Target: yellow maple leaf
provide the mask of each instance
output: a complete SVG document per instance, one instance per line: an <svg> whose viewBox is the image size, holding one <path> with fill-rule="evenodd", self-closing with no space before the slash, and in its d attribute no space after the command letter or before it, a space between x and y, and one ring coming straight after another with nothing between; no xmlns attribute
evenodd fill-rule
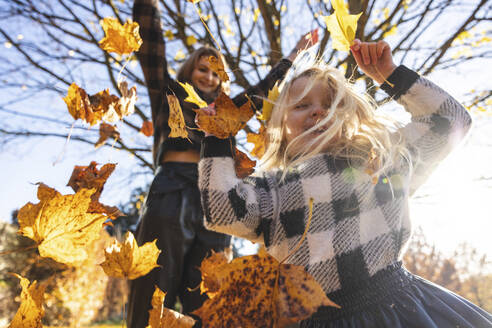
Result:
<svg viewBox="0 0 492 328"><path fill-rule="evenodd" d="M197 41L196 37L193 35L191 35L186 38L186 44L190 46L194 45Z"/></svg>
<svg viewBox="0 0 492 328"><path fill-rule="evenodd" d="M100 23L105 33L105 37L99 42L101 48L108 52L114 52L120 55L129 54L134 51L138 51L138 50L143 42L139 34L139 26L137 22L128 21L122 26L116 18L106 17Z"/></svg>
<svg viewBox="0 0 492 328"><path fill-rule="evenodd" d="M184 83L178 82L184 89L188 95L188 96L189 97L185 98L185 101L196 104L199 108L204 108L208 106L206 102L203 100L201 98L196 92L193 87L193 86L188 83Z"/></svg>
<svg viewBox="0 0 492 328"><path fill-rule="evenodd" d="M22 289L20 299L21 297L21 303L15 315L8 328L42 328L41 320L44 315L43 303L45 286L43 285L38 285L36 280L31 285L29 280L17 274L12 274L16 277L19 278Z"/></svg>
<svg viewBox="0 0 492 328"><path fill-rule="evenodd" d="M116 239L105 251L105 261L100 264L106 274L113 277L131 279L135 279L146 274L156 267L158 267L157 260L161 251L156 246L156 241L146 243L139 247L132 233L128 231L125 235L123 243L119 243Z"/></svg>
<svg viewBox="0 0 492 328"><path fill-rule="evenodd" d="M226 82L229 81L229 77L225 71L225 67L222 58L218 58L214 56L209 56L208 60L210 65L210 69L216 73L217 73L219 77L222 82Z"/></svg>
<svg viewBox="0 0 492 328"><path fill-rule="evenodd" d="M220 285L216 274L220 269L221 266L226 264L229 262L228 258L224 252L214 252L212 249L212 253L208 258L203 259L200 265L200 269L202 280L200 284L200 288L201 294L206 293L209 298L213 298L217 293L220 287Z"/></svg>
<svg viewBox="0 0 492 328"><path fill-rule="evenodd" d="M219 138L225 139L236 135L238 131L242 129L254 114L249 100L239 108L235 106L232 100L224 93L220 92L219 96L216 98L215 103L216 115L208 115L200 111L197 112L196 118L198 127L204 131L214 135Z"/></svg>
<svg viewBox="0 0 492 328"><path fill-rule="evenodd" d="M347 8L346 8L343 0L331 0L332 6L334 10L333 14L329 16L323 16L323 18L332 38L332 47L337 50L342 51L349 51L350 46L354 40L357 27L357 21L362 13L355 15L350 15Z"/></svg>
<svg viewBox="0 0 492 328"><path fill-rule="evenodd" d="M108 218L104 215L87 213L91 201L91 197L97 189L81 189L74 195L62 195L57 191L41 183L38 188L37 197L41 201L37 204L28 203L21 208L18 215L19 227L18 233L34 240L37 244L39 252L42 257L49 257L61 263L70 264L78 264L87 257L85 245L98 238L103 222Z"/></svg>
<svg viewBox="0 0 492 328"><path fill-rule="evenodd" d="M92 126L101 120L102 116L102 112L95 112L92 107L88 96L84 89L80 88L76 83L72 83L69 88L67 92L67 96L63 98L67 106L69 112L75 120L80 119L87 122Z"/></svg>
<svg viewBox="0 0 492 328"><path fill-rule="evenodd" d="M268 95L266 100L265 98L263 101L262 112L258 117L259 120L267 121L270 119L274 105L278 97L280 92L278 84L275 84L273 88L272 89L268 91Z"/></svg>
<svg viewBox="0 0 492 328"><path fill-rule="evenodd" d="M153 294L151 302L152 308L149 312L149 319L148 324L146 328L192 328L196 321L192 318L170 309L164 307L163 305L166 293L165 293L156 286Z"/></svg>
<svg viewBox="0 0 492 328"><path fill-rule="evenodd" d="M167 95L169 110L168 124L171 130L168 137L174 138L179 137L184 138L188 138L188 133L186 129L186 125L182 111L179 101L176 96L172 95Z"/></svg>
<svg viewBox="0 0 492 328"><path fill-rule="evenodd" d="M260 128L258 133L247 133L247 142L253 143L254 147L251 151L252 155L259 159L263 156L265 152L266 142L266 129L264 125L262 124Z"/></svg>
<svg viewBox="0 0 492 328"><path fill-rule="evenodd" d="M263 250L259 254L237 258L227 264L219 266L216 270L216 281L220 286L215 297L205 301L204 305L193 313L200 316L205 327L280 327L308 318L316 311L319 306L338 306L329 300L320 285L305 271L304 267L290 264L282 264Z"/></svg>

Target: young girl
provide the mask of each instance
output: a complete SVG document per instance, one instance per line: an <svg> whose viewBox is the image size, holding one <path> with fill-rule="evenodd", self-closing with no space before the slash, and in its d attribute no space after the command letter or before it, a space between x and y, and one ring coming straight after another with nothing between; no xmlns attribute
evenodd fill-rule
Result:
<svg viewBox="0 0 492 328"><path fill-rule="evenodd" d="M309 200L314 199L312 217L305 239L298 250L289 257L288 262L303 266L320 284L329 298L342 308L322 307L310 318L301 322L301 327L476 327L492 327L491 315L457 295L410 273L402 267L401 260L411 233L408 206L408 199L435 167L465 135L471 124L470 116L462 106L442 89L404 66L395 67L387 42L363 43L356 39L351 49L357 63L364 73L382 85L382 89L405 107L412 117L410 124L399 129L388 127L388 120L378 115L372 101L356 93L338 70L318 65L297 74L285 85L278 99L267 127L268 141L261 174L241 180L235 176L229 141L208 136L204 139L199 167L199 183L206 228L263 243L272 256L283 258L298 244L308 224Z"/></svg>
<svg viewBox="0 0 492 328"><path fill-rule="evenodd" d="M148 321L148 311L151 307L151 298L156 285L166 293L165 306L172 309L178 296L184 313L188 313L201 306L206 297L196 288L202 279L198 268L202 260L211 250L222 251L230 246L230 236L206 230L203 224L199 192L197 184L198 176L197 166L203 132L196 130L194 122L195 114L193 105L183 100L188 96L183 88L169 75L165 53L165 45L161 28L158 0L135 0L133 10L134 20L139 23L143 44L137 54L144 74L150 100L154 130L154 144L153 149L155 176L149 191L136 232L136 239L139 245L157 239L157 247L162 250L158 260L160 267L155 269L145 276L131 282L127 321L128 327L135 328L147 327ZM220 54L215 49L208 47L202 47L191 54L178 71L177 80L192 84L199 95L208 103L213 102L220 92L228 89L210 68L208 60L209 56L219 58ZM238 107L247 101L246 95L255 102L256 108L261 108L262 99L278 80L282 79L300 49L315 43L313 39L302 37L289 57L281 60L264 79L233 99ZM170 130L168 125L169 109L166 95L174 95L179 99L187 127L193 128L188 130L189 139L168 137Z"/></svg>

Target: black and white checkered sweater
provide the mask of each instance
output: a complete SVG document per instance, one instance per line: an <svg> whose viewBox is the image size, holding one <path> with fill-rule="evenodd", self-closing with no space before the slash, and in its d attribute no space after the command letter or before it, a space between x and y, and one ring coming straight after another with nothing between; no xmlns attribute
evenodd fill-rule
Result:
<svg viewBox="0 0 492 328"><path fill-rule="evenodd" d="M419 160L413 159L413 172L403 160L392 168L374 184L370 176L364 173L364 168L349 168L344 160L336 159L328 154L320 154L301 163L288 173L284 181L280 181L281 172L263 172L259 176L240 179L236 178L229 141L210 137L205 138L202 149L202 158L199 164L199 184L205 216L205 225L209 229L263 243L270 254L279 259L283 258L298 244L307 224L309 198L314 198L312 219L307 235L300 248L287 261L304 267L320 284L327 294L355 289L380 270L401 259L405 245L409 239L411 231L408 206L409 197L435 167L465 135L471 124L471 118L465 109L452 97L436 85L401 65L387 80L395 84L394 89L385 84L381 87L402 104L412 117L411 122L401 129L413 154L419 153Z"/></svg>

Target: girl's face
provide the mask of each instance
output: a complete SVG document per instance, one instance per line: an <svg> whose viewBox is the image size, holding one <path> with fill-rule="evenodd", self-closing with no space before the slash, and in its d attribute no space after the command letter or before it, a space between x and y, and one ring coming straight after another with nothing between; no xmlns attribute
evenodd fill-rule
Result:
<svg viewBox="0 0 492 328"><path fill-rule="evenodd" d="M287 109L284 119L285 135L284 137L288 144L295 138L307 130L315 125L327 115L331 104L331 96L332 92L327 84L318 80L304 97ZM292 85L290 91L289 99L298 99L303 93L309 81L312 77L302 77L295 80ZM319 135L327 129L327 124L312 132L310 136L315 137Z"/></svg>
<svg viewBox="0 0 492 328"><path fill-rule="evenodd" d="M204 93L211 93L217 90L220 83L220 80L217 74L210 69L210 65L208 61L208 56L203 56L199 58L199 59L192 72L191 79L193 85L197 88Z"/></svg>

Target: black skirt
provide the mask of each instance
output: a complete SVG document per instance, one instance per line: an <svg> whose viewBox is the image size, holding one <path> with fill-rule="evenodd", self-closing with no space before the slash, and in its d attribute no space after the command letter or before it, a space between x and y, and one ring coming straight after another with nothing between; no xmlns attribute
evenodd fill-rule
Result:
<svg viewBox="0 0 492 328"><path fill-rule="evenodd" d="M362 288L350 293L345 293L338 291L327 296L343 308L339 309L328 307L321 307L310 319L300 322L300 328L329 328L353 327L376 328L406 328L410 327L421 328L487 328L492 327L492 315L456 294L409 272L401 266L400 261L379 272L364 283Z"/></svg>

